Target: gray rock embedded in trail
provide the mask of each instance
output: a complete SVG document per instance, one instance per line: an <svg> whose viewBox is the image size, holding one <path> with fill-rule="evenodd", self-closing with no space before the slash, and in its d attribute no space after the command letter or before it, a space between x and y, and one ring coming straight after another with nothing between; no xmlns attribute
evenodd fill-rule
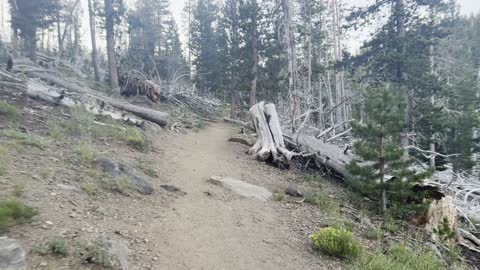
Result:
<svg viewBox="0 0 480 270"><path fill-rule="evenodd" d="M303 197L303 193L299 190L297 185L290 183L288 187L285 192L285 194L286 194L293 197Z"/></svg>
<svg viewBox="0 0 480 270"><path fill-rule="evenodd" d="M207 181L216 185L221 186L239 195L248 198L252 198L264 202L270 200L273 195L272 193L264 188L247 183L230 177L213 176Z"/></svg>
<svg viewBox="0 0 480 270"><path fill-rule="evenodd" d="M10 238L4 237L0 237L0 269L5 270L26 270L26 254L24 249L20 246L16 240Z"/></svg>
<svg viewBox="0 0 480 270"><path fill-rule="evenodd" d="M147 194L145 195L153 194L154 190L153 186L149 183L143 178L131 172L131 169L127 166L121 163L114 162L110 160L104 158L96 159L96 162L109 176L113 178L113 180L123 181L127 178L136 190L142 194Z"/></svg>

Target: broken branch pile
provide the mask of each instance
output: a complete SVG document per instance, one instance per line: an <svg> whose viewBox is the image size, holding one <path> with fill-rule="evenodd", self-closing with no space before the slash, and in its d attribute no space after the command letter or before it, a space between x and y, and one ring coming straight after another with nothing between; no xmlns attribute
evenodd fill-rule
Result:
<svg viewBox="0 0 480 270"><path fill-rule="evenodd" d="M143 95L150 99L152 102L156 103L160 102L161 96L161 91L160 87L155 81L149 80L141 73L137 71L131 71L120 77L120 82L124 85L122 89L121 94L128 97L140 95Z"/></svg>
<svg viewBox="0 0 480 270"><path fill-rule="evenodd" d="M177 93L170 97L168 99L175 104L181 106L186 106L190 108L193 112L209 117L214 117L217 113L218 108L220 105L210 100L204 99L194 95L186 93L180 92L182 93Z"/></svg>

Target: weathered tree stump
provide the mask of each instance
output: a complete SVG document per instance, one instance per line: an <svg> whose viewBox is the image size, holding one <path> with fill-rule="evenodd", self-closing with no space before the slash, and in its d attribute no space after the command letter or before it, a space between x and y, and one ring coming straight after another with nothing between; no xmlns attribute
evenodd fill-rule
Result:
<svg viewBox="0 0 480 270"><path fill-rule="evenodd" d="M288 150L285 145L280 125L274 104L266 104L262 101L253 106L250 110L250 114L252 118L257 135L257 142L249 149L249 154L253 155L260 160L271 162L282 167L288 167L290 159L297 154Z"/></svg>

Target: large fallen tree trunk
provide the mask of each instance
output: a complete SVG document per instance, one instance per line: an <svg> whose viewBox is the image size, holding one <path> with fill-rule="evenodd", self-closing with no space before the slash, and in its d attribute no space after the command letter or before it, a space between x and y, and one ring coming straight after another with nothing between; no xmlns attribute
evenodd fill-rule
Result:
<svg viewBox="0 0 480 270"><path fill-rule="evenodd" d="M133 125L139 126L140 127L144 125L144 121L135 117L131 115L126 114L110 108L103 107L93 100L94 101L84 100L78 101L67 96L69 94L63 93L59 93L55 91L50 89L41 82L31 79L30 78L26 85L26 88L22 89L29 97L39 99L54 105L60 105L71 108L79 107L83 107L87 111L95 115L108 116L115 120L121 120Z"/></svg>
<svg viewBox="0 0 480 270"><path fill-rule="evenodd" d="M84 87L79 86L57 77L41 72L32 72L28 74L32 77L36 77L48 82L52 83L65 88L72 91L86 95L90 97L98 100L104 103L112 106L120 110L123 110L133 114L141 118L155 123L164 126L169 124L170 114L150 109L141 107L116 99L106 96L100 93Z"/></svg>
<svg viewBox="0 0 480 270"><path fill-rule="evenodd" d="M349 174L347 166L356 156L333 144L324 142L311 136L300 134L296 134L289 131L285 131L284 136L287 142L291 144L294 148L299 149L300 151L312 154L316 161L327 169L331 171L331 174L343 178L347 178Z"/></svg>
<svg viewBox="0 0 480 270"><path fill-rule="evenodd" d="M282 166L287 166L292 157L298 155L288 150L285 146L280 125L274 104L266 104L266 106L263 101L253 106L250 110L250 114L257 132L257 141L248 152L261 160L267 161L271 161L276 164Z"/></svg>

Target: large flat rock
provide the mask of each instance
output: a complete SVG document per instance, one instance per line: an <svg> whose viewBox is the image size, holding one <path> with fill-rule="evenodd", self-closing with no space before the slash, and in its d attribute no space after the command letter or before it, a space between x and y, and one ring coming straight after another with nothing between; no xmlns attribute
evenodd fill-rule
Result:
<svg viewBox="0 0 480 270"><path fill-rule="evenodd" d="M223 187L243 197L250 198L260 201L264 202L270 200L273 195L272 193L264 188L254 185L229 177L212 176L208 181L209 182Z"/></svg>

